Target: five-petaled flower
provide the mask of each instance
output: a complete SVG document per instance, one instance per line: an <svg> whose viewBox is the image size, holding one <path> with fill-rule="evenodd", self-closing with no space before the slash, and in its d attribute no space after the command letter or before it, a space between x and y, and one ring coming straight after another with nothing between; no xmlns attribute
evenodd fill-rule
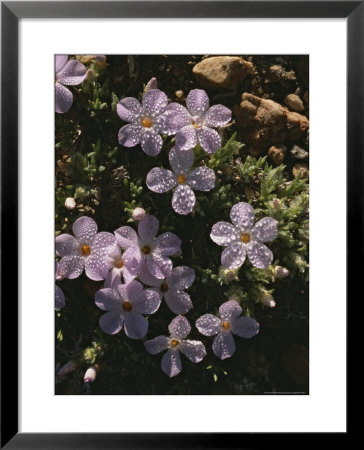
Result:
<svg viewBox="0 0 364 450"><path fill-rule="evenodd" d="M148 328L148 322L144 316L155 313L159 308L161 301L159 296L155 291L148 289L143 289L142 284L135 280L133 280L127 284L122 284L118 285L117 289L109 288L105 288L98 290L95 294L95 303L101 309L107 312L100 317L99 322L100 327L105 333L112 334L116 334L124 327L125 332L128 337L134 339L141 339L146 335Z"/></svg>
<svg viewBox="0 0 364 450"><path fill-rule="evenodd" d="M234 205L231 210L230 215L233 225L227 222L222 221L213 225L210 236L213 241L219 245L226 247L221 256L221 263L224 267L231 268L239 268L244 262L247 255L252 265L257 268L264 269L270 265L273 259L273 255L271 251L263 242L269 242L276 238L278 233L277 228L278 221L271 217L265 217L260 220L253 226L254 222L254 209L249 203L241 202Z"/></svg>
<svg viewBox="0 0 364 450"><path fill-rule="evenodd" d="M170 276L164 279L158 279L151 275L147 266L144 262L140 271L139 276L140 279L145 285L150 286L157 292L161 299L164 297L167 305L172 312L177 315L187 313L193 306L190 296L183 290L188 288L193 284L195 277L195 271L191 268L186 266L174 267Z"/></svg>
<svg viewBox="0 0 364 450"><path fill-rule="evenodd" d="M171 103L168 109L178 112L180 116L179 120L180 128L175 136L177 150L186 150L194 148L198 142L205 151L211 154L217 151L221 146L221 138L217 131L211 127L217 128L226 125L231 119L231 111L226 107L220 104L209 107L209 99L205 91L200 89L195 89L190 91L186 99L186 103L187 109L183 106L177 103Z"/></svg>
<svg viewBox="0 0 364 450"><path fill-rule="evenodd" d="M98 233L98 228L96 222L90 217L84 216L77 219L74 223L72 228L74 236L67 234L62 234L56 237L56 252L61 258L57 272L56 279L60 280L64 278L74 279L80 276L84 269L88 278L97 281L103 280L107 277L110 267L107 257L115 248L117 244L114 235L108 232L102 232Z"/></svg>
<svg viewBox="0 0 364 450"><path fill-rule="evenodd" d="M147 214L138 224L138 235L135 230L128 226L123 226L115 231L115 237L121 247L126 249L130 247L134 249L134 256L139 262L139 269L145 260L151 274L158 279L163 279L170 276L173 264L168 256L173 255L180 251L181 241L173 232L166 232L156 237L159 226L159 222L157 218Z"/></svg>
<svg viewBox="0 0 364 450"><path fill-rule="evenodd" d="M186 215L192 212L196 199L195 195L192 189L203 191L208 191L214 188L215 184L215 174L213 170L207 167L203 166L190 170L194 160L194 153L192 149L182 152L173 147L169 154L169 160L173 172L169 170L161 168L154 168L147 174L146 183L149 189L157 193L163 193L175 188L172 199L172 208L179 214Z"/></svg>
<svg viewBox="0 0 364 450"><path fill-rule="evenodd" d="M140 261L136 256L133 248L129 248L123 252L122 251L119 245L116 245L114 249L109 253L106 258L111 268L107 277L105 280L104 287L112 288L116 288L121 282L121 275L125 283L127 283L132 280L135 279L138 274L139 267Z"/></svg>
<svg viewBox="0 0 364 450"><path fill-rule="evenodd" d="M220 318L211 314L206 314L197 319L196 326L199 332L205 336L212 336L217 335L213 342L212 348L215 355L221 359L225 359L231 357L235 351L235 342L232 333L243 338L251 338L257 334L259 330L259 324L252 318L246 316L238 317L242 314L242 309L238 303L234 300L229 300L221 305L219 309Z"/></svg>
<svg viewBox="0 0 364 450"><path fill-rule="evenodd" d="M140 143L143 151L150 156L154 156L158 155L162 147L163 142L160 134L173 135L180 129L179 117L179 113L167 108L168 102L168 98L165 93L157 89L150 89L143 95L142 104L135 98L131 97L127 97L121 100L117 106L117 112L120 118L130 124L124 126L119 130L118 139L120 144L127 147L133 147Z"/></svg>
<svg viewBox="0 0 364 450"><path fill-rule="evenodd" d="M169 337L161 335L144 343L146 349L149 353L154 355L164 350L168 350L163 356L161 362L161 370L170 377L174 377L180 373L182 369L182 365L179 351L183 353L189 360L195 363L199 363L206 355L206 351L205 347L201 341L189 340L185 339L191 331L191 327L189 322L184 316L176 316L171 322L168 327L170 335Z"/></svg>
<svg viewBox="0 0 364 450"><path fill-rule="evenodd" d="M76 60L72 60L68 61L68 55L55 55L55 111L58 113L66 113L70 108L73 102L73 93L63 85L77 85L82 83L86 76L86 67L80 62Z"/></svg>

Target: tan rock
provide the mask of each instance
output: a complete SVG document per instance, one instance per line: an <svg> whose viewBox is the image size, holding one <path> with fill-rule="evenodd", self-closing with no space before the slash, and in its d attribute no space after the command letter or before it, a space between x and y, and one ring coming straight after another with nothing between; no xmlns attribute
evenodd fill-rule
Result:
<svg viewBox="0 0 364 450"><path fill-rule="evenodd" d="M296 164L295 164L292 170L292 173L294 177L297 177L300 173L301 177L302 178L308 178L309 176L309 169L307 165L308 164L298 163Z"/></svg>
<svg viewBox="0 0 364 450"><path fill-rule="evenodd" d="M290 94L285 97L285 103L290 110L298 112L302 112L305 108L304 109L304 105L301 99L298 95L294 94Z"/></svg>
<svg viewBox="0 0 364 450"><path fill-rule="evenodd" d="M217 56L215 57L210 57L203 60L194 66L193 72L199 84L204 88L220 88L235 89L239 83L245 79L247 75L251 74L253 70L253 65L240 57L224 56Z"/></svg>
<svg viewBox="0 0 364 450"><path fill-rule="evenodd" d="M286 146L282 145L277 145L279 146L271 146L269 150L268 151L268 155L273 162L277 165L279 165L283 163L285 155L286 150L287 150Z"/></svg>
<svg viewBox="0 0 364 450"><path fill-rule="evenodd" d="M240 133L247 145L256 152L262 153L268 150L272 145L276 146L280 144L295 143L301 140L307 132L309 127L309 122L306 117L296 112L292 112L278 103L273 101L260 98L248 93L243 93L240 105L233 106L233 111L237 124Z"/></svg>

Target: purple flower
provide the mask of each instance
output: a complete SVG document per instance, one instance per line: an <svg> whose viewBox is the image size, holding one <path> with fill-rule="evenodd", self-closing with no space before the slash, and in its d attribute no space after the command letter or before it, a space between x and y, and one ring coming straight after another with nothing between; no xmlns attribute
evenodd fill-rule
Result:
<svg viewBox="0 0 364 450"><path fill-rule="evenodd" d="M158 155L162 147L162 139L160 134L174 135L180 128L180 113L167 109L168 99L165 93L157 89L150 89L143 95L142 104L136 99L131 97L127 97L121 100L117 106L117 112L121 119L130 123L119 130L118 139L120 144L127 147L133 147L140 143L142 148L145 153L151 156Z"/></svg>
<svg viewBox="0 0 364 450"><path fill-rule="evenodd" d="M235 351L235 342L232 333L243 338L250 338L256 335L259 330L259 325L254 319L245 316L241 317L242 309L238 303L233 299L222 304L219 309L220 318L210 314L206 314L197 319L196 326L200 333L206 336L210 336L217 335L213 342L212 348L215 355L221 359L225 359L231 357Z"/></svg>
<svg viewBox="0 0 364 450"><path fill-rule="evenodd" d="M61 288L57 285L55 285L55 309L60 309L64 307L65 305L65 297L63 292ZM55 276L57 280L57 272L59 267L59 263L57 261L55 264Z"/></svg>
<svg viewBox="0 0 364 450"><path fill-rule="evenodd" d="M56 237L56 252L61 258L56 278L58 280L65 278L73 279L79 277L84 269L88 278L97 281L103 280L107 277L110 267L106 257L115 249L116 243L115 237L112 233L104 232L97 233L98 229L96 222L90 217L83 216L75 221L72 228L74 236L67 234L62 234Z"/></svg>
<svg viewBox="0 0 364 450"><path fill-rule="evenodd" d="M146 335L148 328L148 323L143 314L147 315L155 313L158 309L161 301L158 295L155 291L146 289L144 290L142 284L135 280L125 284L120 284L117 289L107 288L98 290L95 295L95 302L98 307L107 312L100 317L99 324L101 328L104 332L112 335L117 333L124 327L125 332L128 337L134 339L141 339Z"/></svg>
<svg viewBox="0 0 364 450"><path fill-rule="evenodd" d="M55 55L55 111L58 113L66 113L71 107L73 100L73 93L63 85L77 85L83 82L86 76L86 67L81 62L74 60L67 61L69 57L66 55Z"/></svg>
<svg viewBox="0 0 364 450"><path fill-rule="evenodd" d="M174 191L172 199L172 207L178 214L185 215L189 214L193 209L196 200L195 195L192 189L203 191L208 191L214 188L215 184L215 174L213 170L204 166L191 170L194 158L194 153L192 149L182 152L178 151L174 146L169 153L169 160L173 172L169 170L161 168L154 168L147 174L146 183L149 189L157 193L164 193L178 186Z"/></svg>
<svg viewBox="0 0 364 450"><path fill-rule="evenodd" d="M178 103L173 103L169 105L169 109L176 111L180 114L180 120L181 128L176 135L176 148L179 150L187 150L195 147L198 141L205 151L211 154L217 151L221 145L221 139L218 133L212 127L216 128L226 125L231 119L231 111L221 104L215 105L209 108L209 98L204 90L194 89L189 92L186 101L187 109Z"/></svg>
<svg viewBox="0 0 364 450"><path fill-rule="evenodd" d="M276 238L278 233L277 228L278 221L270 217L261 218L254 226L254 209L249 203L241 202L234 205L231 210L230 215L233 225L224 221L216 223L212 228L210 236L213 241L219 245L226 247L221 256L221 263L224 267L231 268L239 268L244 262L247 254L252 265L258 268L265 269L270 265L273 259L273 255L271 251L263 242L269 242Z"/></svg>
<svg viewBox="0 0 364 450"><path fill-rule="evenodd" d="M150 274L147 264L144 263L140 271L139 276L140 280L145 284L152 287L153 290L157 292L161 300L164 298L170 310L175 314L186 314L193 306L190 297L184 290L190 287L193 283L195 278L195 274L194 270L186 266L182 266L174 268L170 276L164 279L158 279Z"/></svg>
<svg viewBox="0 0 364 450"><path fill-rule="evenodd" d="M140 266L145 260L151 274L158 279L163 279L170 276L173 264L168 256L173 255L180 251L181 241L174 233L168 232L162 234L156 237L159 226L159 222L157 218L147 214L138 224L138 235L132 227L126 226L122 227L115 231L115 235L116 239L122 248L127 248L132 247L134 250L134 257L140 262Z"/></svg>
<svg viewBox="0 0 364 450"><path fill-rule="evenodd" d="M105 281L104 286L106 288L112 288L117 289L117 287L121 282L121 275L125 283L127 283L135 279L138 274L138 272L140 261L135 255L135 252L133 248L128 248L123 254L120 247L117 244L111 252L106 258L111 268L111 269Z"/></svg>
<svg viewBox="0 0 364 450"><path fill-rule="evenodd" d="M161 364L161 370L170 377L174 377L180 373L182 369L182 365L179 353L180 350L191 362L198 363L206 356L206 350L202 342L185 339L191 330L191 327L188 320L182 316L176 316L171 322L168 327L170 334L170 338L162 335L147 341L144 344L147 352L154 355L159 353L164 350L167 350L162 359Z"/></svg>

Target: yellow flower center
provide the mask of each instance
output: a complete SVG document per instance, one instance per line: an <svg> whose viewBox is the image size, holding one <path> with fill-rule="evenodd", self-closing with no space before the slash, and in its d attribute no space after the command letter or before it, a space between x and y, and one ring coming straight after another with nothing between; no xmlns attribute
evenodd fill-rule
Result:
<svg viewBox="0 0 364 450"><path fill-rule="evenodd" d="M83 256L87 256L90 255L91 251L90 247L87 245L83 245L81 248L81 252Z"/></svg>
<svg viewBox="0 0 364 450"><path fill-rule="evenodd" d="M165 282L163 282L160 287L160 290L163 292L167 292L168 290L168 284Z"/></svg>
<svg viewBox="0 0 364 450"><path fill-rule="evenodd" d="M132 310L132 304L127 300L122 303L122 309L127 312L133 311Z"/></svg>
<svg viewBox="0 0 364 450"><path fill-rule="evenodd" d="M231 327L229 322L225 321L223 323L222 321L222 326L225 330L229 330L230 328Z"/></svg>
<svg viewBox="0 0 364 450"><path fill-rule="evenodd" d="M146 255L148 255L151 251L151 247L148 245L146 245L141 248L141 252Z"/></svg>
<svg viewBox="0 0 364 450"><path fill-rule="evenodd" d="M152 125L152 119L149 117L144 117L141 122L143 127L150 128Z"/></svg>
<svg viewBox="0 0 364 450"><path fill-rule="evenodd" d="M177 180L179 184L184 184L186 180L186 176L183 174L181 174L177 176Z"/></svg>
<svg viewBox="0 0 364 450"><path fill-rule="evenodd" d="M240 241L244 243L249 243L251 240L250 234L246 233L242 233L240 236Z"/></svg>
<svg viewBox="0 0 364 450"><path fill-rule="evenodd" d="M120 268L119 269L123 267L124 265L123 261L121 259L119 260L115 263L116 268Z"/></svg>
<svg viewBox="0 0 364 450"><path fill-rule="evenodd" d="M179 343L179 341L175 339L172 339L170 342L170 343L172 347L176 347Z"/></svg>
<svg viewBox="0 0 364 450"><path fill-rule="evenodd" d="M201 128L202 124L202 122L201 117L197 116L196 116L191 119L191 124L192 124L194 128L199 129L197 128Z"/></svg>

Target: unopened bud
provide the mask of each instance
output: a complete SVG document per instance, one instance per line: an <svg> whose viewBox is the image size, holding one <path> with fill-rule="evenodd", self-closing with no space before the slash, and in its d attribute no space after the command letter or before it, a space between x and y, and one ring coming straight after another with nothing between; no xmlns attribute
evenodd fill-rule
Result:
<svg viewBox="0 0 364 450"><path fill-rule="evenodd" d="M150 79L145 88L145 93L150 90L153 89L157 89L157 79L154 77Z"/></svg>
<svg viewBox="0 0 364 450"><path fill-rule="evenodd" d="M99 64L100 65L104 65L106 62L106 56L104 55L95 55L95 62Z"/></svg>
<svg viewBox="0 0 364 450"><path fill-rule="evenodd" d="M282 204L280 200L276 198L273 201L273 206L275 209L279 209L280 208Z"/></svg>
<svg viewBox="0 0 364 450"><path fill-rule="evenodd" d="M75 370L77 366L76 361L72 360L70 360L57 372L57 376L63 376Z"/></svg>
<svg viewBox="0 0 364 450"><path fill-rule="evenodd" d="M137 221L139 221L143 219L145 217L146 213L144 209L140 207L138 207L134 209L132 213L132 218Z"/></svg>
<svg viewBox="0 0 364 450"><path fill-rule="evenodd" d="M94 348L88 347L90 348L86 348L83 353L83 357L85 361L91 361L93 360L95 356L95 352Z"/></svg>
<svg viewBox="0 0 364 450"><path fill-rule="evenodd" d="M87 383L94 382L96 378L97 374L100 370L100 366L97 364L90 366L86 371L84 375L84 382Z"/></svg>
<svg viewBox="0 0 364 450"><path fill-rule="evenodd" d="M236 279L236 271L232 269L224 269L223 271L223 275L226 281L232 281Z"/></svg>
<svg viewBox="0 0 364 450"><path fill-rule="evenodd" d="M277 278L283 278L287 277L290 273L290 271L285 267L280 266L276 266L274 269L274 273Z"/></svg>
<svg viewBox="0 0 364 450"><path fill-rule="evenodd" d="M88 81L91 81L94 77L94 75L92 69L88 69L86 73L86 77L84 78Z"/></svg>
<svg viewBox="0 0 364 450"><path fill-rule="evenodd" d="M75 199L71 197L70 197L66 198L66 199L64 204L67 209L71 210L75 209L76 205Z"/></svg>
<svg viewBox="0 0 364 450"><path fill-rule="evenodd" d="M273 308L276 306L276 303L273 297L270 293L266 292L265 292L259 295L259 301L264 305L268 307Z"/></svg>

